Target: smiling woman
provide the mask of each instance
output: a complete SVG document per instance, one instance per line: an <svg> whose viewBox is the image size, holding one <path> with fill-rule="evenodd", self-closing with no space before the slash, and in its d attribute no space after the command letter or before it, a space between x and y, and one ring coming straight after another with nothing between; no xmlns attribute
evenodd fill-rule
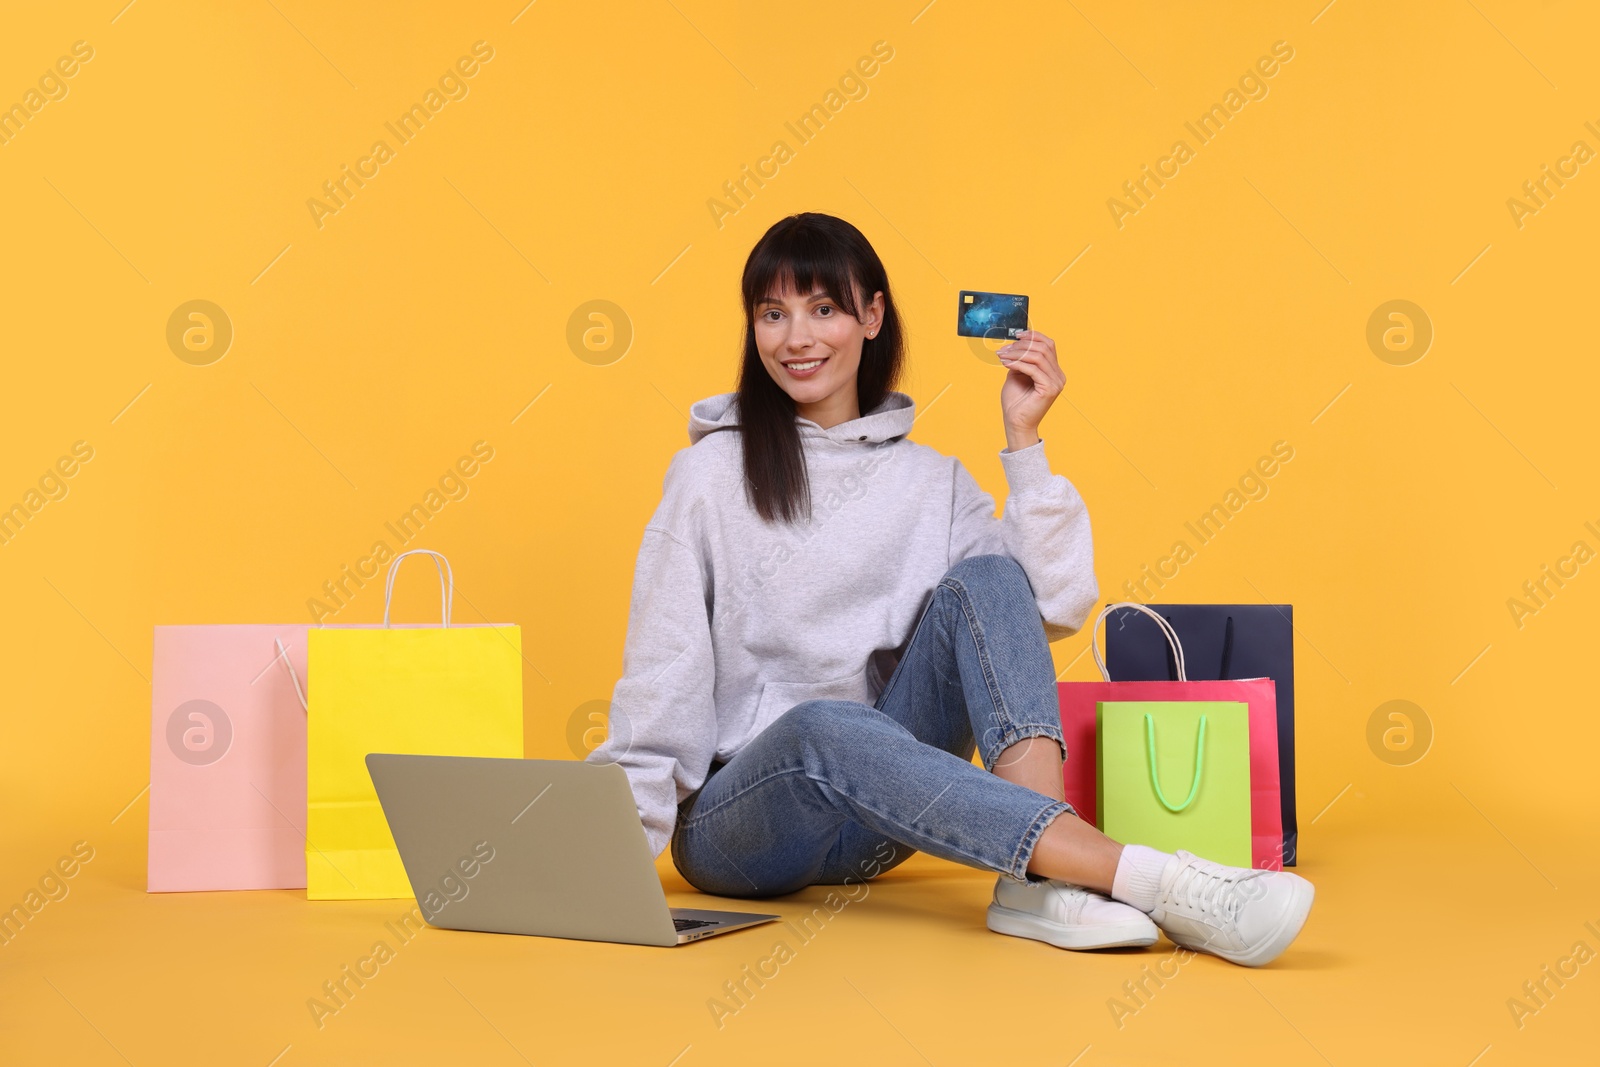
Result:
<svg viewBox="0 0 1600 1067"><path fill-rule="evenodd" d="M804 212L774 225L750 253L740 285L746 323L739 386L743 456L752 506L762 517L791 520L810 509L810 493L794 415L824 429L861 416L886 401L902 370L906 344L885 268L867 239L853 225L831 216Z"/></svg>
<svg viewBox="0 0 1600 1067"><path fill-rule="evenodd" d="M783 280L783 288L760 299L754 333L761 357L776 377L786 375L789 381L816 383L813 387L790 389L785 385L800 415L826 427L859 415L853 387L863 343L874 338L881 325L884 309L884 292L879 289L859 312L853 307L841 308L847 298L852 306L860 301L856 293L841 299L820 286L802 297L791 278Z"/></svg>
<svg viewBox="0 0 1600 1067"><path fill-rule="evenodd" d="M1030 328L996 353L1006 374L997 390L1007 448L998 453L1010 488L1003 519L958 459L908 439L916 411L911 396L895 390L906 340L883 264L860 229L831 215L806 212L777 221L752 249L740 282L745 321L738 389L690 406L690 446L674 455L639 551L620 678L609 709L615 729L586 761L623 766L653 854L669 846L680 874L702 893L764 898L857 878L860 859L891 847L885 871L918 850L998 875L987 928L1072 949L1154 944L1160 921L1172 940L1251 966L1274 959L1298 933L1312 903L1311 884L1291 873L1222 866L1197 856L1117 843L1082 820L1064 798L1061 710L1047 641L1079 631L1098 598L1088 511L1074 485L1050 468L1037 427L1066 381L1050 337Z"/></svg>

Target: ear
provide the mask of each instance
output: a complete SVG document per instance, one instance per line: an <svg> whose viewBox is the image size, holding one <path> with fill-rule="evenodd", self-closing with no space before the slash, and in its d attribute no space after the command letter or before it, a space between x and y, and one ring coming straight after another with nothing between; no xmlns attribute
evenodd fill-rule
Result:
<svg viewBox="0 0 1600 1067"><path fill-rule="evenodd" d="M868 338L875 337L881 328L885 305L883 292L879 291L874 294L872 301L867 305L864 323Z"/></svg>

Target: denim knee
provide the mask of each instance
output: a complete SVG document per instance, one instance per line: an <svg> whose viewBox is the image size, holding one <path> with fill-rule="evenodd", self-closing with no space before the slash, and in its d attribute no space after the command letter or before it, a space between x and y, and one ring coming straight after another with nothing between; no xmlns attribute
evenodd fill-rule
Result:
<svg viewBox="0 0 1600 1067"><path fill-rule="evenodd" d="M866 724L869 719L882 716L881 712L867 704L849 700L816 698L792 706L776 718L763 732L773 734L773 740L792 734L794 744L782 746L788 751L826 750L830 742L842 740L857 726Z"/></svg>
<svg viewBox="0 0 1600 1067"><path fill-rule="evenodd" d="M1010 556L994 553L984 553L966 557L948 569L945 575L964 582L981 583L1001 583L1019 581L1031 591L1031 585L1021 564Z"/></svg>

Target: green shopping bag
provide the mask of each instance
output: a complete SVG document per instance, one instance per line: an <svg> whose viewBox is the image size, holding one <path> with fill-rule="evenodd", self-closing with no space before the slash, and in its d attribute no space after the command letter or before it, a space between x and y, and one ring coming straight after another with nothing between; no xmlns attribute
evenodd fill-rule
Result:
<svg viewBox="0 0 1600 1067"><path fill-rule="evenodd" d="M1181 848L1218 863L1249 868L1252 864L1252 824L1248 704L1241 702L1205 701L1104 701L1096 703L1097 826L1118 842L1142 844L1168 852Z"/></svg>

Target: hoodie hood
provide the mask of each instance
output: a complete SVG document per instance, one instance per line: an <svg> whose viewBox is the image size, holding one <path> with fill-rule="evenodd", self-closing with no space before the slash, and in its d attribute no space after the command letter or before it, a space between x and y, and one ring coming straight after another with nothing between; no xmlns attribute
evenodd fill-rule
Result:
<svg viewBox="0 0 1600 1067"><path fill-rule="evenodd" d="M797 416L796 421L802 439L823 438L842 443L877 443L901 437L910 432L915 415L915 402L907 393L892 390L877 408L855 419L846 421L825 429L809 419ZM737 392L727 392L703 399L692 404L688 430L691 446L718 429L738 429Z"/></svg>

